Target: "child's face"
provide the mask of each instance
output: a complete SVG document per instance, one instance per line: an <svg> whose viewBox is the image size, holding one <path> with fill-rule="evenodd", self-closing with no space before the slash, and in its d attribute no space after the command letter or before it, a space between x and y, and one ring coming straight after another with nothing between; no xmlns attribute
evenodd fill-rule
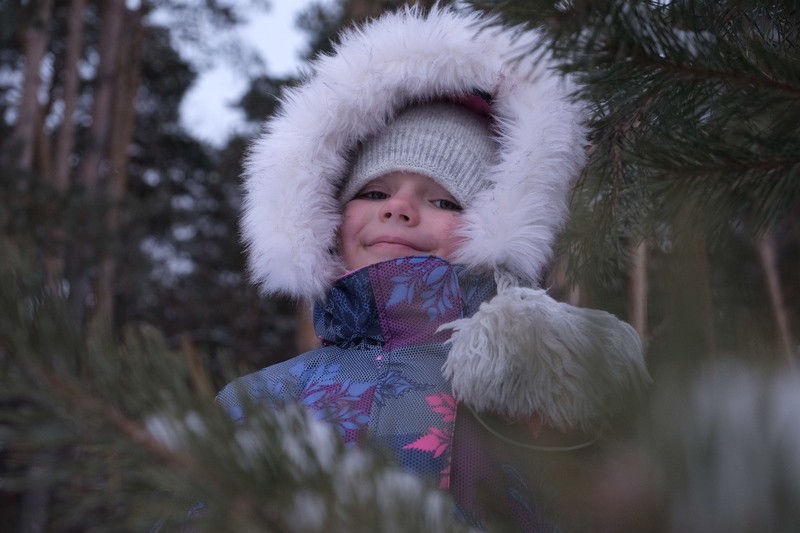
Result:
<svg viewBox="0 0 800 533"><path fill-rule="evenodd" d="M339 231L340 243L340 252L348 269L353 270L382 261L412 255L435 255L449 260L458 243L454 233L461 221L461 208L450 193L435 181L423 175L407 172L394 172L373 180L358 192L344 207L342 224Z"/></svg>

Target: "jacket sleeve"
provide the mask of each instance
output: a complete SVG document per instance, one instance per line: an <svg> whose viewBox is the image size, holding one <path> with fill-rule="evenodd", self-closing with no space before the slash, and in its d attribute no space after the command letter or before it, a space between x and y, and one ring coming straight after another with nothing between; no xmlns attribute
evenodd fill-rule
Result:
<svg viewBox="0 0 800 533"><path fill-rule="evenodd" d="M302 388L297 375L291 371L298 364L297 360L302 356L270 366L253 373L237 378L225 386L216 397L217 402L229 415L235 421L244 420L247 405L267 407L273 409L279 409L287 404L295 401L299 398Z"/></svg>

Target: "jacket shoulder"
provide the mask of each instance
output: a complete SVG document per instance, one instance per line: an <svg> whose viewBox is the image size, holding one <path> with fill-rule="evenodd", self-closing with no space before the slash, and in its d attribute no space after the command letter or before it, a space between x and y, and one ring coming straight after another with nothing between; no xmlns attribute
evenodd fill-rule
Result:
<svg viewBox="0 0 800 533"><path fill-rule="evenodd" d="M242 420L248 407L265 407L279 409L285 405L298 401L309 378L309 369L322 366L332 357L331 348L323 347L297 356L235 379L222 388L216 398L217 403L224 408L234 420Z"/></svg>

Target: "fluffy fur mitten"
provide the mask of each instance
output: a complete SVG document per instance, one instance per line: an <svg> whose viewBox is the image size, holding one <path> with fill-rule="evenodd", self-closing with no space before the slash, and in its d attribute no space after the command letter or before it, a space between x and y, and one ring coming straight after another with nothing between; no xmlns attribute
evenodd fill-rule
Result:
<svg viewBox="0 0 800 533"><path fill-rule="evenodd" d="M561 430L599 430L604 426L609 416L620 411L631 394L649 382L640 337L630 325L603 311L579 308L553 300L545 291L518 286L510 276L501 274L497 276L498 295L481 306L473 316L443 325L440 329L452 329L451 349L442 372L451 381L456 397L477 411L490 412L516 419L541 416L546 424Z"/></svg>

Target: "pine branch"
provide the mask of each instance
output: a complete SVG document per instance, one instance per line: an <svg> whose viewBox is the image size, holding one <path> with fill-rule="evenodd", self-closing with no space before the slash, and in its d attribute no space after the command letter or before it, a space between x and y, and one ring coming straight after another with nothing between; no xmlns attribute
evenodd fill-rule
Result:
<svg viewBox="0 0 800 533"><path fill-rule="evenodd" d="M98 338L83 339L70 319L63 301L43 287L39 274L28 268L13 248L0 245L0 253L9 260L0 266L0 402L15 408L0 412L0 435L8 444L0 456L4 490L10 495L31 494L48 531L107 529L112 524L127 530L151 529L160 522L167 529L193 523L212 531L272 530L283 531L365 530L459 531L448 496L381 460L367 450L347 450L329 427L320 425L299 407L276 412L250 405L246 423L236 426L207 393L207 377L193 378L189 359L169 351L153 328L129 328L121 342ZM201 517L187 515L197 501L205 503ZM46 471L38 467L45 457L52 458Z"/></svg>
<svg viewBox="0 0 800 533"><path fill-rule="evenodd" d="M758 233L779 222L800 195L796 182L800 148L797 142L800 121L799 14L780 2L763 3L748 0L668 2L579 0L570 2L531 0L470 3L507 21L540 30L544 41L527 53L530 60L546 49L577 82L575 97L587 102L591 113L593 151L588 169L578 183L572 201L575 212L561 249L570 250L570 272L589 282L608 282L626 263L626 241L643 239L657 249L663 247L665 231L676 239L675 226L718 236L747 220L747 228ZM694 216L696 224L676 224L679 217Z"/></svg>

